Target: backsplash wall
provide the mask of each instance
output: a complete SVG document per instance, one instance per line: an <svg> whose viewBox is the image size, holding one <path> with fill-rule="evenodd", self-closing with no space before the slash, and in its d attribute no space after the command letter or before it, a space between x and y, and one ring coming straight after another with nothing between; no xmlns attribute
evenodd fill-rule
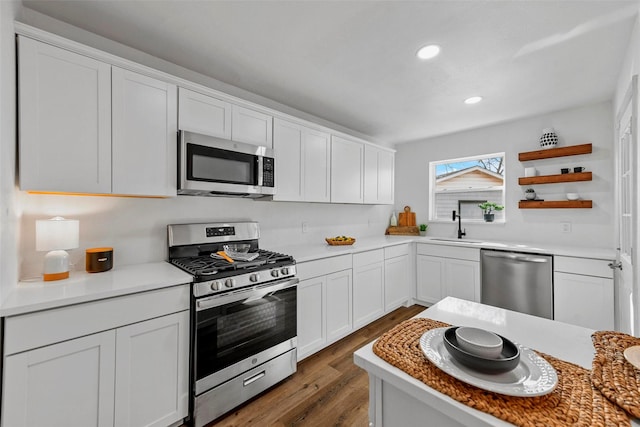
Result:
<svg viewBox="0 0 640 427"><path fill-rule="evenodd" d="M296 203L250 200L230 198L181 196L166 199L84 196L43 195L20 192L22 238L20 244L20 275L22 279L40 276L44 253L35 251L35 221L58 215L80 220L80 248L69 251L73 270L84 270L84 250L93 247L110 246L114 248L114 262L116 266L166 260L167 256L167 225L174 223L206 222L247 220L260 222L261 231L260 246L266 248L276 250L281 247L306 243L324 243L324 237L339 235L349 235L359 238L367 236L384 234L392 208L388 205L344 205L313 203ZM302 233L302 221L308 223L308 232Z"/></svg>
<svg viewBox="0 0 640 427"><path fill-rule="evenodd" d="M613 115L611 102L603 102L584 106L486 127L405 144L398 145L396 156L395 207L399 209L409 203L417 213L419 222L426 221L429 209L429 162L505 151L506 161L506 224L469 224L462 220L468 239L487 239L549 244L565 246L615 248L614 225L614 172ZM524 188L518 184L518 177L524 176L524 167L535 166L541 175L558 174L563 167L583 166L593 173L593 181L587 182L532 185L541 198L548 200L565 200L566 192L578 192L582 198L593 200L593 209L518 209L518 201L524 198ZM576 145L592 142L594 153L580 156L523 162L518 161L518 152L539 150L539 139L543 129L552 126L560 138L558 146ZM429 223L428 235L456 237L457 223L445 221ZM571 223L571 232L563 234L561 223Z"/></svg>

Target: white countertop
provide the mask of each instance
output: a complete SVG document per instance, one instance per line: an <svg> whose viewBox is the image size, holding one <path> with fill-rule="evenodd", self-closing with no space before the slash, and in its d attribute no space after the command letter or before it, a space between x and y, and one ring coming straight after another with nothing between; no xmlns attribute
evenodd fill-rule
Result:
<svg viewBox="0 0 640 427"><path fill-rule="evenodd" d="M594 352L591 337L593 330L511 311L451 297L447 297L415 317L426 317L459 326L472 326L493 331L523 345L584 367L590 370ZM510 424L460 403L436 391L425 384L386 362L372 352L373 341L354 353L354 360L356 364L382 380L387 381L407 392L421 395L421 401L433 402L441 410L449 415L462 414L463 418L472 415L480 425L491 425L506 426ZM640 426L640 421L635 420L631 423L635 427Z"/></svg>
<svg viewBox="0 0 640 427"><path fill-rule="evenodd" d="M551 254L559 256L568 256L584 258L611 260L615 259L616 253L614 249L563 246L553 245L524 244L515 242L465 239L443 238L432 236L391 236L385 235L372 237L356 238L354 245L344 246L329 246L324 240L313 244L287 245L273 249L293 256L297 262L305 262L329 257L366 251L406 243L425 243L437 245L442 245L477 248L505 250Z"/></svg>
<svg viewBox="0 0 640 427"><path fill-rule="evenodd" d="M71 272L70 277L64 280L45 282L40 280L36 281L22 281L5 297L0 307L0 316L4 317L80 303L168 287L192 282L193 277L165 261L128 266L116 267L106 272L99 273Z"/></svg>

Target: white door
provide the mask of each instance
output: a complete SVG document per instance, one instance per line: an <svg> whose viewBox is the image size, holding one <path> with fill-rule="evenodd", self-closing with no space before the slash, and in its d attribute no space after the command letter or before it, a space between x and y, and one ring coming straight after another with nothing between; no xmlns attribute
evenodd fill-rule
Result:
<svg viewBox="0 0 640 427"><path fill-rule="evenodd" d="M115 425L125 427L150 426L164 427L181 420L188 415L189 327L189 311L184 311L119 328L116 332L116 359L115 406Z"/></svg>
<svg viewBox="0 0 640 427"><path fill-rule="evenodd" d="M354 277L353 292L353 310L354 328L357 329L367 324L381 316L384 312L384 262L376 263L358 267L354 267L353 272Z"/></svg>
<svg viewBox="0 0 640 427"><path fill-rule="evenodd" d="M326 276L326 303L327 311L325 316L327 337L327 342L331 342L347 335L353 329L352 314L352 270L346 270Z"/></svg>
<svg viewBox="0 0 640 427"><path fill-rule="evenodd" d="M231 104L213 97L202 94L183 88L179 88L179 94L178 119L179 129L230 140L231 138Z"/></svg>
<svg viewBox="0 0 640 427"><path fill-rule="evenodd" d="M324 317L325 313L325 296L324 292L326 281L326 276L322 276L301 281L299 282L297 294L297 318L298 352L298 361L321 348L324 344L326 340L326 334Z"/></svg>
<svg viewBox="0 0 640 427"><path fill-rule="evenodd" d="M480 283L479 262L466 260L450 259L446 259L445 264L445 280L444 282L445 296L451 296L471 301L480 302Z"/></svg>
<svg viewBox="0 0 640 427"><path fill-rule="evenodd" d="M425 255L418 255L416 260L417 264L417 287L416 291L417 299L423 302L431 303L435 303L443 298L444 274L445 258L436 257Z"/></svg>
<svg viewBox="0 0 640 427"><path fill-rule="evenodd" d="M112 74L113 108L113 139L112 144L113 180L112 193L117 194L153 196L176 196L177 140L177 90L175 85L113 66Z"/></svg>
<svg viewBox="0 0 640 427"><path fill-rule="evenodd" d="M26 191L75 192L86 193L111 193L111 68L108 64L53 46L19 36L19 135L20 189Z"/></svg>
<svg viewBox="0 0 640 427"><path fill-rule="evenodd" d="M336 203L363 203L364 199L364 188L363 184L364 172L364 145L358 142L349 140L332 135L331 150L331 202Z"/></svg>
<svg viewBox="0 0 640 427"><path fill-rule="evenodd" d="M297 124L278 119L274 119L274 137L273 142L275 154L275 160L277 164L277 172L275 176L276 193L272 199L282 201L301 201L305 198L303 189L304 181L303 172L304 168L303 149L303 130L301 126Z"/></svg>
<svg viewBox="0 0 640 427"><path fill-rule="evenodd" d="M330 134L310 129L306 129L303 135L304 159L304 200L310 202L330 202L330 143Z"/></svg>
<svg viewBox="0 0 640 427"><path fill-rule="evenodd" d="M115 331L108 331L5 357L4 388L2 403L2 427L43 426L113 427L114 423L114 383L115 355Z"/></svg>
<svg viewBox="0 0 640 427"><path fill-rule="evenodd" d="M232 140L265 147L269 148L273 148L273 117L269 115L243 107L232 105Z"/></svg>
<svg viewBox="0 0 640 427"><path fill-rule="evenodd" d="M639 300L638 296L639 288L634 281L636 267L634 249L637 245L638 238L637 221L637 188L636 184L637 164L637 131L635 123L638 119L637 110L637 76L634 76L617 117L617 142L616 146L617 164L616 220L618 253L616 262L619 267L615 272L616 294L616 306L618 310L616 329L626 333L632 334L640 332L640 319L633 315L637 312Z"/></svg>
<svg viewBox="0 0 640 427"><path fill-rule="evenodd" d="M409 283L409 270L410 266L408 254L401 256L385 260L385 311L388 312L399 307L410 298Z"/></svg>

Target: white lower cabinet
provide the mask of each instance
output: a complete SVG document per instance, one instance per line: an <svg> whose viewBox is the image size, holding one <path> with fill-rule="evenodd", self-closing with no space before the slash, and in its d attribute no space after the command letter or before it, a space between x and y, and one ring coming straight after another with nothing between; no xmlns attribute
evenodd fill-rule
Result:
<svg viewBox="0 0 640 427"><path fill-rule="evenodd" d="M613 330L615 326L615 312L613 271L606 265L612 260L603 260L556 256L554 260L554 320L598 330Z"/></svg>
<svg viewBox="0 0 640 427"><path fill-rule="evenodd" d="M7 318L5 325L5 348L2 405L2 427L35 426L166 426L180 421L188 415L189 318L188 309L189 285L161 291L157 296L151 292ZM82 329L87 327L102 331L50 344L53 335L47 330ZM183 311L156 316L171 307L179 307ZM18 340L23 334L32 348L23 350L24 342ZM64 328L70 320L83 325ZM46 323L37 331L33 331L33 324ZM88 312L94 314L93 318L78 317ZM140 320L141 316L148 319L127 324L130 319ZM131 307L138 307L139 315L131 311ZM125 302L128 297L134 299L129 303ZM104 331L106 325L113 326Z"/></svg>
<svg viewBox="0 0 640 427"><path fill-rule="evenodd" d="M417 284L416 295L418 300L427 303L434 303L447 296L451 296L476 302L480 302L480 254L479 249L441 245L417 244Z"/></svg>
<svg viewBox="0 0 640 427"><path fill-rule="evenodd" d="M299 361L354 331L353 330L352 299L352 268L351 255L343 255L309 262L299 263L297 267L299 279L297 305L297 333L298 339L297 356Z"/></svg>
<svg viewBox="0 0 640 427"><path fill-rule="evenodd" d="M357 253L353 255L353 274L354 278L353 291L353 306L354 328L357 329L371 322L384 314L384 255L383 248L365 252Z"/></svg>
<svg viewBox="0 0 640 427"><path fill-rule="evenodd" d="M114 425L115 331L104 332L36 349L10 356L5 359L2 422L3 427L26 426L94 426L105 427Z"/></svg>
<svg viewBox="0 0 640 427"><path fill-rule="evenodd" d="M384 248L384 254L385 258L384 265L384 302L385 314L399 307L408 301L412 297L411 284L412 277L409 245L405 244Z"/></svg>

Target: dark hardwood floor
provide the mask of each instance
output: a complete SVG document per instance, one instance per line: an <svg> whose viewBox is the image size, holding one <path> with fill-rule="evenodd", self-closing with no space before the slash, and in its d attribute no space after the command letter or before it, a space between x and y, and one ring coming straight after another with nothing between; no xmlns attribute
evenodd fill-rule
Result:
<svg viewBox="0 0 640 427"><path fill-rule="evenodd" d="M300 362L296 373L281 383L207 426L207 427L240 426L338 426L368 427L368 377L365 371L356 366L353 361L353 353L362 346L373 340L398 323L423 311L425 307L415 305L408 308L402 307Z"/></svg>

